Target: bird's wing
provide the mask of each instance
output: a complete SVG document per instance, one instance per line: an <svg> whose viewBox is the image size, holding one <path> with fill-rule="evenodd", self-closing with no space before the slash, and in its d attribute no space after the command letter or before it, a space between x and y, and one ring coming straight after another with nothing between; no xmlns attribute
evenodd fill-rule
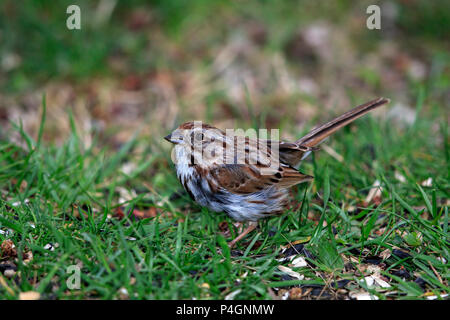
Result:
<svg viewBox="0 0 450 320"><path fill-rule="evenodd" d="M233 140L228 141L231 147L224 157L225 163L216 167L210 171L212 176L217 182L219 186L232 193L245 194L261 191L272 186L276 186L282 188L288 188L299 183L312 180L312 176L306 175L298 171L285 162L283 149L288 148L292 148L295 144L280 142L277 147L273 141L258 139L254 139L247 137L234 137ZM297 146L300 152L306 152L310 148Z"/></svg>
<svg viewBox="0 0 450 320"><path fill-rule="evenodd" d="M262 168L259 168L255 165L246 165L232 164L230 165L222 165L215 168L211 171L211 175L218 183L220 187L230 192L238 194L245 194L257 192L272 186L276 186L282 188L288 188L299 183L312 180L313 177L302 173L289 166L283 165L267 174L263 174Z"/></svg>
<svg viewBox="0 0 450 320"><path fill-rule="evenodd" d="M280 162L286 164L293 167L297 167L300 161L304 159L308 154L319 148L312 146L313 147L308 146L300 145L296 143L280 142L279 147L279 154Z"/></svg>

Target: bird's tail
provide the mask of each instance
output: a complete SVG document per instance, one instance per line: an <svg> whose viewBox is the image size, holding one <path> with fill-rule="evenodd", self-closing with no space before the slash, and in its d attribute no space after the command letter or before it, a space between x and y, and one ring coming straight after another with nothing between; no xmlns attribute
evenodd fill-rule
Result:
<svg viewBox="0 0 450 320"><path fill-rule="evenodd" d="M307 147L313 147L320 143L323 140L341 128L366 114L374 109L383 105L389 102L391 100L384 98L378 98L378 99L371 101L356 107L340 116L316 128L311 131L306 135L296 141L296 144Z"/></svg>

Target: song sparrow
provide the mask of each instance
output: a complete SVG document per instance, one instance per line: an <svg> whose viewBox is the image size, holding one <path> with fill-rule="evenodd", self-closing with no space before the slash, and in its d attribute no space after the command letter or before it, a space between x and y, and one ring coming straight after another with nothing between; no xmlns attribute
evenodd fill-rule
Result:
<svg viewBox="0 0 450 320"><path fill-rule="evenodd" d="M284 142L231 135L210 125L199 122L186 122L164 138L175 145L172 155L178 178L191 198L202 206L205 206L216 212L224 212L234 219L240 222L249 221L249 226L228 245L232 247L256 227L259 219L283 213L288 203L288 189L297 184L312 180L312 176L307 175L297 170L298 164L322 141L337 130L362 116L372 110L388 102L386 98L378 98L355 108L332 120L312 130L308 134L294 142Z"/></svg>

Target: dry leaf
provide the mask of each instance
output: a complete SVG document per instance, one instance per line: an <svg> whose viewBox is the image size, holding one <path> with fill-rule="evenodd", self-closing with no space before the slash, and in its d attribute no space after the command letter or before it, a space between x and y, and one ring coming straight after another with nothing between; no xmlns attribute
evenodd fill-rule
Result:
<svg viewBox="0 0 450 320"><path fill-rule="evenodd" d="M386 249L380 253L380 257L384 260L388 259L391 255L391 253L390 249Z"/></svg>
<svg viewBox="0 0 450 320"><path fill-rule="evenodd" d="M289 291L289 298L292 300L297 300L302 298L303 296L303 290L301 288L295 287Z"/></svg>
<svg viewBox="0 0 450 320"><path fill-rule="evenodd" d="M379 180L376 180L373 184L365 200L364 201L364 205L367 206L372 203L379 205L381 202L382 191L383 189Z"/></svg>
<svg viewBox="0 0 450 320"><path fill-rule="evenodd" d="M30 251L24 252L23 255L23 263L26 264L30 263L33 259L33 255L31 249Z"/></svg>
<svg viewBox="0 0 450 320"><path fill-rule="evenodd" d="M141 219L149 218L154 217L157 215L157 212L156 208L152 207L147 210L142 211L135 209L133 210L133 214L136 218Z"/></svg>
<svg viewBox="0 0 450 320"><path fill-rule="evenodd" d="M1 243L0 248L1 256L6 257L13 258L17 256L17 251L15 247L15 245L12 240L8 239L6 240L5 240Z"/></svg>
<svg viewBox="0 0 450 320"><path fill-rule="evenodd" d="M41 293L32 291L28 291L26 292L21 292L19 295L19 300L39 300L40 298L40 294Z"/></svg>
<svg viewBox="0 0 450 320"><path fill-rule="evenodd" d="M157 209L154 207L150 207L150 208L146 210L142 210L134 209L133 208L132 215L135 218L139 220L149 218L156 217L158 213ZM126 214L123 207L117 207L114 213L114 217L115 217L120 220L124 218Z"/></svg>
<svg viewBox="0 0 450 320"><path fill-rule="evenodd" d="M201 286L202 289L209 289L210 287L208 283L202 283Z"/></svg>
<svg viewBox="0 0 450 320"><path fill-rule="evenodd" d="M294 259L293 260L289 266L294 267L305 267L307 266L307 262L306 261L302 256L299 256Z"/></svg>
<svg viewBox="0 0 450 320"><path fill-rule="evenodd" d="M280 265L279 264L278 269L284 273L285 273L294 278L297 278L299 280L303 280L304 278L304 276L298 273L287 267Z"/></svg>
<svg viewBox="0 0 450 320"><path fill-rule="evenodd" d="M367 276L363 279L359 281L364 282L365 282L368 287L371 288L377 287L386 288L390 287L390 284L385 281L382 277L380 273L381 273L381 269L380 266L374 265L368 265L365 271L371 274L370 276Z"/></svg>
<svg viewBox="0 0 450 320"><path fill-rule="evenodd" d="M10 279L10 278L14 277L14 276L16 273L17 272L13 269L8 269L6 270L5 270L3 274L6 278Z"/></svg>
<svg viewBox="0 0 450 320"><path fill-rule="evenodd" d="M124 218L125 216L125 214L121 207L117 207L114 213L114 216L118 218L120 220Z"/></svg>
<svg viewBox="0 0 450 320"><path fill-rule="evenodd" d="M28 185L26 180L22 180L22 181L19 188L20 192L23 193L26 189Z"/></svg>
<svg viewBox="0 0 450 320"><path fill-rule="evenodd" d="M375 274L368 276L361 280L359 281L363 282L364 281L366 283L367 287L372 288L377 287L386 288L391 287L390 284L383 280L379 275Z"/></svg>
<svg viewBox="0 0 450 320"><path fill-rule="evenodd" d="M365 282L366 286L370 288L374 286L374 282L375 282L374 278L372 276L369 276L365 277L366 278L360 280L360 282Z"/></svg>

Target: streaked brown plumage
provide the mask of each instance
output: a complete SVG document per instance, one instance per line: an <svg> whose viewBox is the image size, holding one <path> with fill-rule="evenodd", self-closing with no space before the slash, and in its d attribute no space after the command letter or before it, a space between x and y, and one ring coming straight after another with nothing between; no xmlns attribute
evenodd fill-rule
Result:
<svg viewBox="0 0 450 320"><path fill-rule="evenodd" d="M304 174L296 169L300 163L319 143L339 129L389 101L383 97L359 106L328 122L314 129L295 142L282 142L226 135L223 131L207 124L192 122L187 122L181 125L164 139L175 144L173 159L175 163L178 177L185 189L194 201L217 212L225 212L237 221L250 221L250 226L240 235L230 243L231 247L257 226L258 219L283 213L288 201L288 189L297 184L312 180L314 177Z"/></svg>

